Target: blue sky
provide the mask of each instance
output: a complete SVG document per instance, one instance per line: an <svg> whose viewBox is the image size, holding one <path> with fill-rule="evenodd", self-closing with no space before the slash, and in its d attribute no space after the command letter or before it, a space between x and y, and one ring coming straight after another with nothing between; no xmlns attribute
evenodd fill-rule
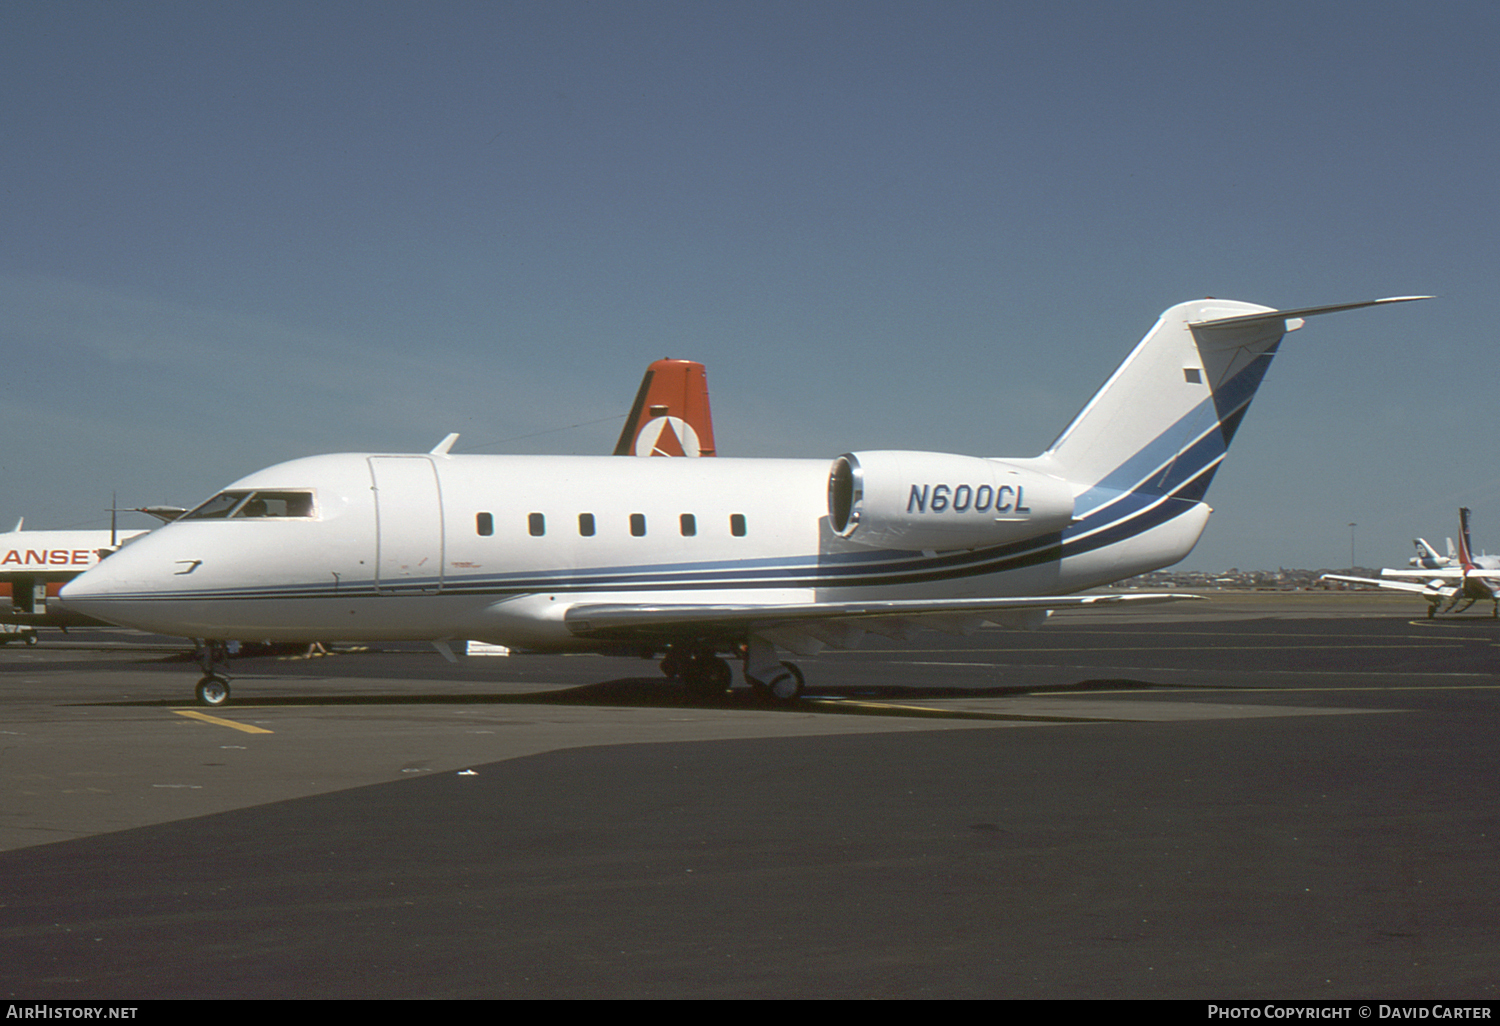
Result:
<svg viewBox="0 0 1500 1026"><path fill-rule="evenodd" d="M0 343L6 373L0 381L0 523L45 527L106 526L108 502L194 504L236 477L287 458L336 450L425 451L454 429L462 452L608 452L646 362L668 355L707 363L721 454L832 457L853 449L906 448L1026 457L1042 450L1166 307L1204 294L1288 307L1428 292L1435 302L1319 318L1288 338L1208 497L1217 511L1186 568L1346 566L1353 521L1361 564L1404 562L1414 535L1452 535L1459 504L1474 506L1476 543L1500 551L1500 483L1488 417L1500 371L1494 319L1500 270L1499 6L1487 0L1333 3L616 2L414 3L10 3L0 4Z"/></svg>

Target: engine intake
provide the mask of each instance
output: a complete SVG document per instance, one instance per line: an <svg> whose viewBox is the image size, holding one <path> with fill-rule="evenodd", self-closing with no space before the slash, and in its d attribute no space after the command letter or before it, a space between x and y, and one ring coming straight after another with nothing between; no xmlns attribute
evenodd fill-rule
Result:
<svg viewBox="0 0 1500 1026"><path fill-rule="evenodd" d="M975 548L1015 542L1062 530L1070 523L1073 512L1072 490L1067 481L996 460L950 454L906 451L878 451L840 455L831 466L828 488L828 510L833 531L846 539L875 547L909 550L946 550Z"/></svg>

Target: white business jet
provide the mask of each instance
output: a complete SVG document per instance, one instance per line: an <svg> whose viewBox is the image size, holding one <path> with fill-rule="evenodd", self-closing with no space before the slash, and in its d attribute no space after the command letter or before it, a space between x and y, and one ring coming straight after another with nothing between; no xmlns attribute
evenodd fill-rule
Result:
<svg viewBox="0 0 1500 1026"><path fill-rule="evenodd" d="M722 693L732 678L725 654L740 658L749 685L782 701L800 695L803 674L777 652L853 646L867 632L902 638L920 626L965 632L981 625L1034 626L1057 608L1180 598L1172 595L1072 594L1176 563L1193 548L1211 512L1203 496L1285 332L1308 316L1427 297L1398 298L1282 311L1247 303L1206 298L1170 308L1047 451L1032 458L998 459L912 451L856 451L831 459L636 459L452 454L453 434L427 454L354 453L301 458L252 474L68 584L61 598L82 613L149 631L207 639L426 640L443 652L452 640L471 639L535 650L661 653L663 670L697 690ZM229 699L227 682L210 671L198 685L199 700L213 706Z"/></svg>
<svg viewBox="0 0 1500 1026"><path fill-rule="evenodd" d="M112 505L110 530L23 531L24 517L10 533L0 533L0 647L12 641L37 642L37 628L100 625L101 621L60 606L57 600L61 587L125 544L148 533L144 530L118 530L114 523L116 513L140 512L169 523L188 511L169 505L117 508ZM704 365L691 360L666 359L653 362L646 370L615 451L616 455L667 456L713 456L712 420Z"/></svg>

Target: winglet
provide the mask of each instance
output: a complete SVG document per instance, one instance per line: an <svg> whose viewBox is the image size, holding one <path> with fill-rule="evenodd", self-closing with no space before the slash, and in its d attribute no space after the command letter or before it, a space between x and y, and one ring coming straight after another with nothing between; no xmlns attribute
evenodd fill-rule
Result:
<svg viewBox="0 0 1500 1026"><path fill-rule="evenodd" d="M429 455L448 455L452 447L461 435L456 432L448 434L441 442L430 451Z"/></svg>

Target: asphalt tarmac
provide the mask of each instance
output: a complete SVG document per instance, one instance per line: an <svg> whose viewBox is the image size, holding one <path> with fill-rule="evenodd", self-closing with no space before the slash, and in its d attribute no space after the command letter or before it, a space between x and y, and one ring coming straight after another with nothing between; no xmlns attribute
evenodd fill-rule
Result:
<svg viewBox="0 0 1500 1026"><path fill-rule="evenodd" d="M447 662L414 646L232 664L234 703L211 711L190 703L196 669L170 640L110 631L44 632L41 645L0 649L0 993L15 999L546 997L891 997L1493 1000L1500 971L1499 813L1500 623L1481 611L1429 621L1408 596L1229 594L1134 614L1062 614L1041 631L941 635L800 659L811 697L793 709L764 708L739 688L721 700L693 700L640 660L518 655Z"/></svg>

